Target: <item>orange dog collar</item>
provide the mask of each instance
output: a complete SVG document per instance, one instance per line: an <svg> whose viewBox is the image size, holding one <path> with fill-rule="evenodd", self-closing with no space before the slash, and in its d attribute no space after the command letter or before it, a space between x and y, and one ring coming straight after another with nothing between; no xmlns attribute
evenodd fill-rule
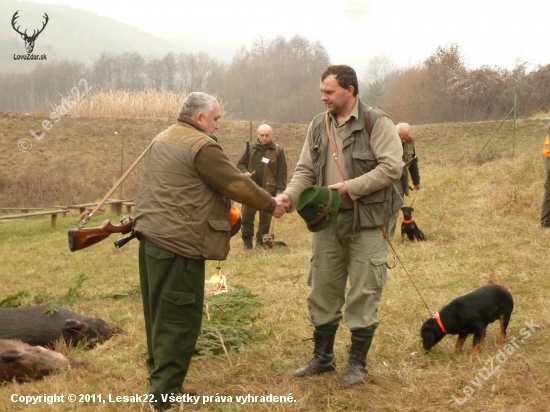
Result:
<svg viewBox="0 0 550 412"><path fill-rule="evenodd" d="M410 218L412 219L404 220L403 219L403 223L408 224L412 223L413 221L414 223L414 218Z"/></svg>
<svg viewBox="0 0 550 412"><path fill-rule="evenodd" d="M442 322L440 318L439 313L436 312L434 315L434 317L436 321L441 329L441 330L444 334L448 334L447 333Z"/></svg>

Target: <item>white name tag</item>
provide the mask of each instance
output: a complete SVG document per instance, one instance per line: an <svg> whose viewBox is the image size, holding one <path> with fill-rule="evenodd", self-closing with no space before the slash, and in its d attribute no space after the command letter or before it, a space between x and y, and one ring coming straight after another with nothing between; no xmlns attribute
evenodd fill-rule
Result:
<svg viewBox="0 0 550 412"><path fill-rule="evenodd" d="M262 159L263 164L264 163L269 163L269 159L264 157Z"/></svg>

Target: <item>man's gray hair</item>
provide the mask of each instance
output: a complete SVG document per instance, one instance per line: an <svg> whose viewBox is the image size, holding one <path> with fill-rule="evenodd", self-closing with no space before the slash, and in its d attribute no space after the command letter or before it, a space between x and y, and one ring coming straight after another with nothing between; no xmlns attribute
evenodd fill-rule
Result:
<svg viewBox="0 0 550 412"><path fill-rule="evenodd" d="M220 105L219 104L216 98L212 96L205 93L199 92L190 92L187 96L183 101L181 105L179 113L179 117L184 117L192 119L199 113L201 113L206 116L208 116L213 108L214 104Z"/></svg>

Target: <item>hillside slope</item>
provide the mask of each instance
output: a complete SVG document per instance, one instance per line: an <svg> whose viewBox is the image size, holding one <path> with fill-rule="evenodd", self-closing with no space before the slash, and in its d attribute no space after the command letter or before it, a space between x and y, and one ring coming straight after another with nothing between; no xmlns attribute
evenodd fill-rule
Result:
<svg viewBox="0 0 550 412"><path fill-rule="evenodd" d="M153 137L174 121L170 119L118 119L65 116L39 141L32 137L29 130L40 136L42 121L48 118L47 114L0 113L0 149L2 153L0 160L0 188L4 194L2 202L4 206L40 206L62 203L89 202L101 197L144 149ZM479 122L430 125L421 125L413 127L423 180L428 179L430 168L448 165L466 164L475 157L501 122ZM540 153L541 139L546 133L546 119L525 119L518 122L514 144L512 122L507 122L487 146L480 156L481 160L494 159L522 154L536 156ZM255 131L258 125L247 122L222 121L218 135L226 153L235 164L243 153L247 141L255 138ZM307 128L306 124L272 124L274 131L274 139L285 148L291 174L300 154ZM121 196L131 198L136 196L140 173L139 166L124 184ZM24 146L32 142L32 148L27 152L23 152L17 147L20 142Z"/></svg>

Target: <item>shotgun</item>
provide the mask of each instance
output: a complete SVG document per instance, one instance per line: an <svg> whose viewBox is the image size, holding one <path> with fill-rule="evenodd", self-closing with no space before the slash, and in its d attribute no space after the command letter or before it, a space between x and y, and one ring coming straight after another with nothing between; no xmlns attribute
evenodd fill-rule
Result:
<svg viewBox="0 0 550 412"><path fill-rule="evenodd" d="M157 139L155 137L147 147L115 184L100 202L95 207L90 213L83 212L80 217L79 229L72 229L68 231L68 236L69 248L71 252L77 251L86 248L99 242L105 239L112 233L120 233L125 234L132 232L133 226L132 218L128 217L123 217L120 221L120 225L112 225L109 220L105 220L100 227L92 228L83 228L95 213L96 213L133 169L145 155ZM135 237L133 233L132 234L115 242L115 247L119 248Z"/></svg>
<svg viewBox="0 0 550 412"><path fill-rule="evenodd" d="M413 156L413 158L403 165L403 169L404 169L410 165L415 161L419 159L418 158L415 154L415 156Z"/></svg>
<svg viewBox="0 0 550 412"><path fill-rule="evenodd" d="M117 233L126 234L132 232L133 222L131 218L127 217L121 219L120 225L113 225L107 218L99 227L72 229L68 231L68 238L69 248L71 252L77 251L93 245L107 238L113 233ZM127 239L128 241L132 239Z"/></svg>

